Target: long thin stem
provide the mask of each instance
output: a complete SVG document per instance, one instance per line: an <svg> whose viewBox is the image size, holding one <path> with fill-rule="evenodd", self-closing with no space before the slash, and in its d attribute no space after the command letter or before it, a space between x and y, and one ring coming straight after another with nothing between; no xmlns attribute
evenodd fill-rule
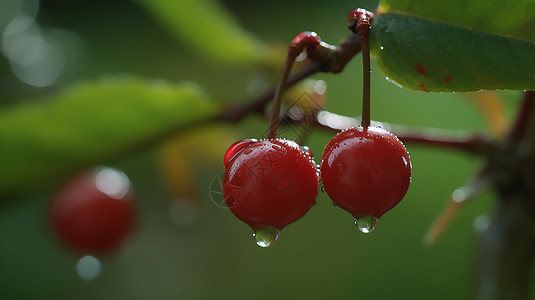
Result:
<svg viewBox="0 0 535 300"><path fill-rule="evenodd" d="M371 81L370 76L371 70L370 63L369 40L369 28L367 29L359 30L359 34L361 41L361 47L363 63L363 91L362 114L362 121L361 125L364 127L369 127L371 119L370 114L370 99Z"/></svg>
<svg viewBox="0 0 535 300"><path fill-rule="evenodd" d="M268 139L272 139L276 138L283 92L285 91L286 84L293 65L298 55L306 48L309 54L314 54L316 47L320 45L321 40L317 33L305 31L297 35L292 41L288 49L287 57L282 70L281 75L277 84L275 91L273 112L272 113L270 121L269 128L266 138Z"/></svg>
<svg viewBox="0 0 535 300"><path fill-rule="evenodd" d="M324 43L317 45L313 52L308 52L309 58L311 62L290 76L285 84L287 88L294 85L304 79L319 72L341 73L354 56L361 51L360 39L357 34L352 34L345 39L337 48ZM254 113L264 113L266 104L273 99L276 91L275 86L255 99L239 106L232 106L227 108L219 117L221 121L232 122L237 122L247 115Z"/></svg>
<svg viewBox="0 0 535 300"><path fill-rule="evenodd" d="M297 55L296 55L291 52L289 52L285 62L278 82L275 91L273 110L270 121L268 133L266 137L268 139L272 139L276 138L277 134L277 130L280 112L283 92L284 92L287 80Z"/></svg>
<svg viewBox="0 0 535 300"><path fill-rule="evenodd" d="M357 33L360 39L363 63L363 88L362 111L362 117L361 124L364 128L370 126L371 121L370 112L370 94L371 86L370 74L371 70L370 63L369 38L369 34L371 27L371 22L374 14L363 9L356 9L351 12L349 16L351 20L349 24L349 29L355 33Z"/></svg>
<svg viewBox="0 0 535 300"><path fill-rule="evenodd" d="M239 106L229 107L220 117L222 121L233 122L238 122L244 117L252 113L264 113L264 108L268 102L273 99L277 88L271 88L263 94L251 101ZM322 67L321 62L317 61L314 61L293 74L286 80L286 88L290 87L298 83L304 79L321 71Z"/></svg>

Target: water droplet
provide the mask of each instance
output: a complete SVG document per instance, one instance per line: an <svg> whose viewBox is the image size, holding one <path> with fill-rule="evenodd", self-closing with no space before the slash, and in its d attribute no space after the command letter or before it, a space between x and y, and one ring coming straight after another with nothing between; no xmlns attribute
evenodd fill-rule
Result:
<svg viewBox="0 0 535 300"><path fill-rule="evenodd" d="M261 226L253 233L253 237L254 237L258 246L263 247L268 247L274 244L278 238L279 232L280 231L271 226Z"/></svg>
<svg viewBox="0 0 535 300"><path fill-rule="evenodd" d="M245 153L246 155L251 153L252 151L252 149L247 149L244 151L244 155Z"/></svg>
<svg viewBox="0 0 535 300"><path fill-rule="evenodd" d="M258 141L255 139L244 139L239 141L238 141L231 145L227 150L224 157L224 161L223 164L225 168L229 162L242 150L246 147L253 143ZM251 151L253 150L248 149Z"/></svg>
<svg viewBox="0 0 535 300"><path fill-rule="evenodd" d="M323 184L321 184L321 189L320 187L321 191L321 192L325 193L325 190Z"/></svg>
<svg viewBox="0 0 535 300"><path fill-rule="evenodd" d="M296 58L295 61L298 62L304 61L308 56L306 51L306 47Z"/></svg>
<svg viewBox="0 0 535 300"><path fill-rule="evenodd" d="M92 256L87 255L79 259L76 265L76 269L79 276L83 279L87 281L91 281L97 278L101 271L101 265L98 259Z"/></svg>
<svg viewBox="0 0 535 300"><path fill-rule="evenodd" d="M364 217L355 218L355 223L360 231L364 233L369 233L373 231L376 227L377 223L379 219L375 217L371 216L362 216Z"/></svg>
<svg viewBox="0 0 535 300"><path fill-rule="evenodd" d="M301 148L303 152L307 155L312 159L313 158L313 154L309 147L307 146L302 146Z"/></svg>
<svg viewBox="0 0 535 300"><path fill-rule="evenodd" d="M332 205L336 207L337 206L339 206L334 202L332 202Z"/></svg>
<svg viewBox="0 0 535 300"><path fill-rule="evenodd" d="M325 81L323 80L317 80L315 83L314 87L314 91L319 95L321 95L325 94L327 87L327 85Z"/></svg>

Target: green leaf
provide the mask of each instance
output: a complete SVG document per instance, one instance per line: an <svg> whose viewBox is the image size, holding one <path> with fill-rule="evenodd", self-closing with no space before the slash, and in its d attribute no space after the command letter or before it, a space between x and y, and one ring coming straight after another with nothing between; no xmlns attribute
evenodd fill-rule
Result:
<svg viewBox="0 0 535 300"><path fill-rule="evenodd" d="M456 91L472 91L487 89L535 90L535 0L515 1L452 0L446 1L407 0L382 0L371 29L371 51L378 65L388 78L407 88L425 91L449 92Z"/></svg>
<svg viewBox="0 0 535 300"><path fill-rule="evenodd" d="M232 14L223 7L217 0L143 0L143 4L150 11L181 41L185 42L201 53L219 62L233 64L243 64L258 63L262 61L265 55L265 45L255 37L238 26Z"/></svg>
<svg viewBox="0 0 535 300"><path fill-rule="evenodd" d="M38 186L77 169L101 162L119 154L150 143L161 135L213 116L217 109L194 84L186 84L174 85L160 81L147 82L139 79L125 78L108 78L100 81L83 83L72 87L53 98L35 100L0 110L0 167L0 195L12 195L34 186Z"/></svg>

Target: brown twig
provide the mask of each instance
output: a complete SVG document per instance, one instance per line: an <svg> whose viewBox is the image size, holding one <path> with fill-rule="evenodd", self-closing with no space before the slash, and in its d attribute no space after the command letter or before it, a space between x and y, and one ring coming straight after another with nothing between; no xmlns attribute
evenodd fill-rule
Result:
<svg viewBox="0 0 535 300"><path fill-rule="evenodd" d="M440 130L435 130L427 128L423 131L411 130L404 129L405 126L381 123L384 127L388 127L397 137L405 143L431 146L454 149L473 154L482 154L486 153L491 145L491 142L476 134L472 134L468 135L464 133L460 134L448 134L440 133ZM350 118L346 116L339 115L331 112L323 111L318 114L328 114L331 121L328 123L316 119L314 126L318 128L336 133L358 123L357 119ZM372 126L377 122L372 122Z"/></svg>
<svg viewBox="0 0 535 300"><path fill-rule="evenodd" d="M287 88L292 86L304 79L319 72L336 73L342 72L346 65L355 55L361 51L360 39L358 34L352 34L337 47L322 43L322 47L318 47L314 53L309 53L308 57L311 61L310 63L289 77L285 84ZM219 117L220 121L237 122L247 115L253 112L264 114L266 104L273 99L277 88L273 87L257 98L245 104L238 106L228 107Z"/></svg>
<svg viewBox="0 0 535 300"><path fill-rule="evenodd" d="M535 91L526 91L524 95L523 101L518 114L516 121L512 127L509 137L514 140L518 140L524 137L526 129L531 118L533 105L535 100Z"/></svg>
<svg viewBox="0 0 535 300"><path fill-rule="evenodd" d="M266 104L273 99L275 92L275 86L257 98L240 106L227 107L219 117L220 121L237 122L241 121L244 117L252 112L263 114ZM294 74L290 76L286 82L286 87L290 87L296 84L306 78L321 71L322 69L322 65L320 61L314 61L304 67Z"/></svg>

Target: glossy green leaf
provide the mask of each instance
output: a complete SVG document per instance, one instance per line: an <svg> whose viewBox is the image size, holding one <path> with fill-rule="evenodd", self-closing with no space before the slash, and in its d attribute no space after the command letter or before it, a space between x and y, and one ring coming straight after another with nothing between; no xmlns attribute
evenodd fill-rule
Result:
<svg viewBox="0 0 535 300"><path fill-rule="evenodd" d="M378 65L388 78L407 88L425 91L449 92L456 91L472 91L487 89L535 90L535 0L517 1L485 1L481 0L469 1L462 0L442 1L412 0L382 0L372 25L371 38L371 51Z"/></svg>
<svg viewBox="0 0 535 300"><path fill-rule="evenodd" d="M261 63L265 53L265 45L250 33L239 27L232 14L228 11L216 0L143 0L142 4L158 18L181 42L185 42L199 52L218 62L236 64Z"/></svg>
<svg viewBox="0 0 535 300"><path fill-rule="evenodd" d="M216 106L193 84L174 85L160 81L149 82L137 79L117 78L108 78L100 81L84 83L73 87L52 98L40 99L0 110L0 167L0 195L15 194L32 187L40 185L76 169L98 163L139 146L149 146L154 139L167 132L178 129L211 116L216 112Z"/></svg>

